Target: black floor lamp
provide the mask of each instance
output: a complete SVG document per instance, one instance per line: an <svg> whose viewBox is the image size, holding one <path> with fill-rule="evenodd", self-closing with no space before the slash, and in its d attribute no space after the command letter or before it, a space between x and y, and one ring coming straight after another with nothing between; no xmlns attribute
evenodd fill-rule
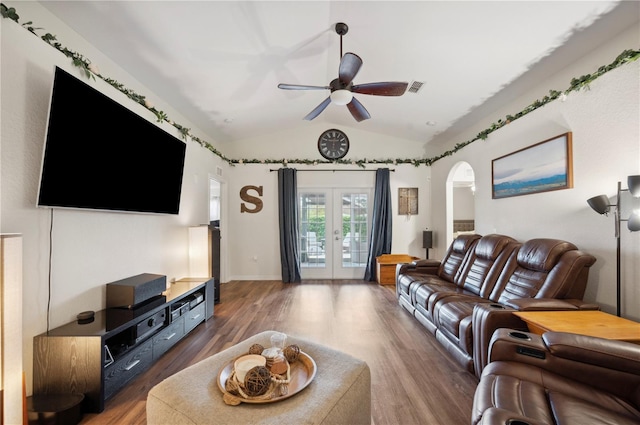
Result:
<svg viewBox="0 0 640 425"><path fill-rule="evenodd" d="M621 193L625 191L629 191L633 197L640 197L640 175L628 176L628 189L622 189L621 182L618 182L616 204L610 204L609 198L605 195L600 195L587 200L590 207L599 214L606 215L610 212L611 207L615 207L614 215L615 223L615 233L617 250L616 255L616 302L617 316L621 316L621 263L620 222L625 221L630 232L640 231L640 213L634 211L628 219L622 219L620 215L621 201Z"/></svg>

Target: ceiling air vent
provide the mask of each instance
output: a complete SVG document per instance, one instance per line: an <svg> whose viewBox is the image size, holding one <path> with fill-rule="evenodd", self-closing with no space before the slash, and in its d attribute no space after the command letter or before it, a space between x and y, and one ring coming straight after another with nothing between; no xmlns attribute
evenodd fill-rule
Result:
<svg viewBox="0 0 640 425"><path fill-rule="evenodd" d="M413 81L407 91L408 92L412 93L416 93L423 87L424 83L424 82L417 81Z"/></svg>

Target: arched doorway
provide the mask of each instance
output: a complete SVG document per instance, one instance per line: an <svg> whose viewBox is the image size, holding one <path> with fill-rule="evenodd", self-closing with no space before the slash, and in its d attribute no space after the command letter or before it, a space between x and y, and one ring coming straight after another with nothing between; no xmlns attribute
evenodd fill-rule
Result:
<svg viewBox="0 0 640 425"><path fill-rule="evenodd" d="M466 162L462 161L455 164L449 172L446 184L446 231L447 247L461 232L475 232L475 174L470 164Z"/></svg>

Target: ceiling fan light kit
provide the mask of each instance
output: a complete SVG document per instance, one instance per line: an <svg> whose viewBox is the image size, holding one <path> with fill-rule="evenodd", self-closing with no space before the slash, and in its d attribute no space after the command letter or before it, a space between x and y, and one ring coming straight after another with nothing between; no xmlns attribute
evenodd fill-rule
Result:
<svg viewBox="0 0 640 425"><path fill-rule="evenodd" d="M308 120L313 120L331 103L341 106L346 105L353 117L359 122L371 118L365 107L354 97L353 93L382 96L401 96L407 91L408 82L379 82L354 85L353 80L359 71L363 63L362 59L356 54L348 52L343 55L342 50L342 36L348 32L348 26L344 23L336 23L335 30L340 37L340 60L338 78L332 80L328 86L315 86L280 83L278 88L288 90L318 90L327 89L331 91L330 95L303 119Z"/></svg>
<svg viewBox="0 0 640 425"><path fill-rule="evenodd" d="M330 97L332 102L336 105L342 106L346 105L351 102L353 98L353 94L349 90L343 89L339 89L341 90L336 90L331 93Z"/></svg>

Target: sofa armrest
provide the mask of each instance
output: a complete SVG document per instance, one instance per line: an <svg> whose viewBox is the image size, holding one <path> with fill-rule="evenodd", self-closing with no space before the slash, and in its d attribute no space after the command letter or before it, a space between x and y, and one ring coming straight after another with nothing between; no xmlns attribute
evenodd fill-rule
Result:
<svg viewBox="0 0 640 425"><path fill-rule="evenodd" d="M498 366L504 362L509 362L536 368L530 377L535 380L539 380L548 390L553 391L555 385L565 385L566 379L587 385L592 388L613 394L625 400L637 390L640 379L640 345L619 341L559 332L547 332L541 336L526 332L515 331L510 329L498 329L492 337L489 349L489 363L484 370L484 374L491 374L496 368L492 365ZM556 380L557 376L565 378L564 380Z"/></svg>
<svg viewBox="0 0 640 425"><path fill-rule="evenodd" d="M425 274L436 275L440 266L440 261L436 260L420 259L422 260L416 260L410 263L399 263L396 267L396 276L400 274Z"/></svg>
<svg viewBox="0 0 640 425"><path fill-rule="evenodd" d="M509 299L505 304L506 306L518 311L552 311L575 310L599 310L600 308L597 304L587 303L581 300L573 299L527 298Z"/></svg>
<svg viewBox="0 0 640 425"><path fill-rule="evenodd" d="M635 344L568 333L558 332L547 332L542 335L542 339L551 354L557 357L603 367L609 369L632 373L640 376L640 346Z"/></svg>
<svg viewBox="0 0 640 425"><path fill-rule="evenodd" d="M429 259L419 259L421 260L416 260L412 262L412 264L419 268L422 267L432 268L436 268L436 269L440 266L441 262L439 260Z"/></svg>
<svg viewBox="0 0 640 425"><path fill-rule="evenodd" d="M554 311L577 310L600 310L598 305L575 299L548 299L523 298L510 300L504 304L494 303L480 303L474 307L472 320L473 354L475 374L480 377L483 369L488 363L489 344L494 332L501 328L510 328L524 331L528 330L526 323L512 313L516 311Z"/></svg>
<svg viewBox="0 0 640 425"><path fill-rule="evenodd" d="M495 331L500 328L506 328L517 329L525 331L528 329L526 323L514 314L515 309L496 303L479 303L473 308L472 319L473 357L475 374L479 378L484 368L489 362L488 355L489 345L492 337Z"/></svg>

